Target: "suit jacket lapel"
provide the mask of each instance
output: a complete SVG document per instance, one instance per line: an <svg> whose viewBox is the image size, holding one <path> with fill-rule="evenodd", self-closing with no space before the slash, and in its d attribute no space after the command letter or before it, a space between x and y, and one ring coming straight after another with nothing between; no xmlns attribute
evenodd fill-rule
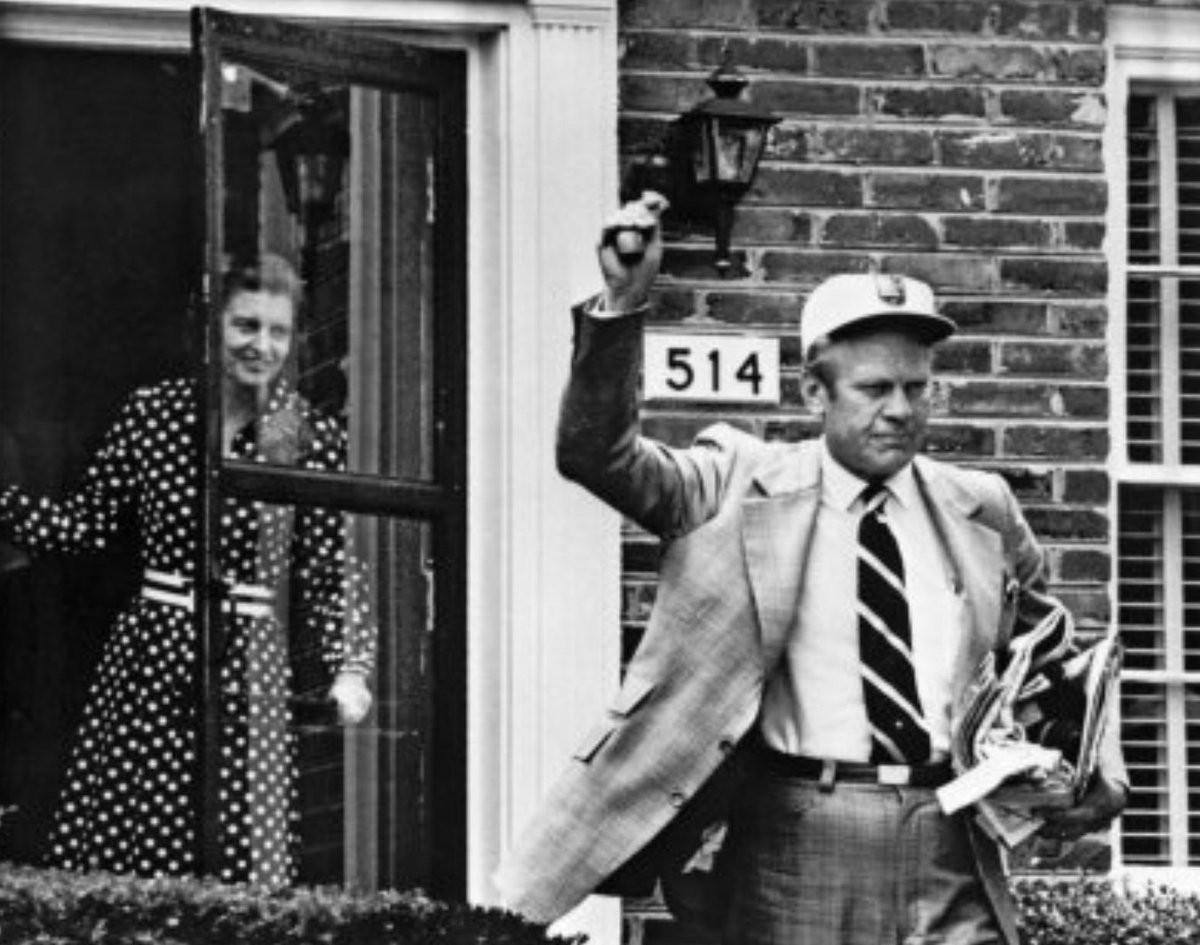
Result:
<svg viewBox="0 0 1200 945"><path fill-rule="evenodd" d="M745 501L743 534L749 578L759 617L764 669L769 672L781 656L798 607L800 588L820 502L820 440L802 442L794 451L780 452L754 476L758 495ZM963 602L964 625L954 678L964 685L984 655L995 646L1008 576L996 563L1004 561L1002 538L997 531L978 520L981 504L979 498L956 481L941 473L934 462L918 456L915 463L917 480L950 561L953 583Z"/></svg>
<svg viewBox="0 0 1200 945"><path fill-rule="evenodd" d="M983 656L995 646L1008 579L1004 566L1003 539L997 531L978 520L982 507L979 498L955 481L944 475L928 460L918 456L915 466L918 482L926 499L933 523L943 541L950 560L955 588L962 598L964 613L963 635L957 658L954 678L960 691L970 679Z"/></svg>
<svg viewBox="0 0 1200 945"><path fill-rule="evenodd" d="M759 496L747 500L744 506L743 538L751 587L758 611L764 671L770 672L783 652L788 632L796 616L801 582L820 499L820 450L817 441L805 441L795 450L780 453L754 477Z"/></svg>

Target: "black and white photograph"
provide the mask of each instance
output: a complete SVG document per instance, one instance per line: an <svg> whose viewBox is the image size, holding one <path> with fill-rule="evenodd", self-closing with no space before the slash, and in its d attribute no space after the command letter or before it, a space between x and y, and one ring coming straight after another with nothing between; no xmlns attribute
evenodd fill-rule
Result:
<svg viewBox="0 0 1200 945"><path fill-rule="evenodd" d="M0 0L0 945L285 942L351 945L1065 945L1200 940L1200 0L227 0Z"/></svg>

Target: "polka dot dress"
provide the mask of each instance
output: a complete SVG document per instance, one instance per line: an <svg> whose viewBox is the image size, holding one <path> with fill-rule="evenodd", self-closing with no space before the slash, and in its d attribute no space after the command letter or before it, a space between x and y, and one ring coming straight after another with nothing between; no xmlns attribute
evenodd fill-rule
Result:
<svg viewBox="0 0 1200 945"><path fill-rule="evenodd" d="M220 560L233 605L217 634L220 725L218 740L219 876L226 881L278 886L295 879L295 740L289 729L289 640L297 634L316 634L328 671L371 671L376 639L361 567L347 552L346 522L341 514L320 509L276 506L248 500L226 500L222 508ZM69 763L50 846L50 862L69 869L103 869L154 877L198 871L197 834L201 763L195 695L197 638L193 610L176 596L158 600L141 590L118 615L104 648ZM139 390L129 398L75 491L60 501L33 497L12 486L0 491L0 532L28 551L78 553L103 549L129 528L138 532L142 566L173 581L193 578L199 533L198 400L193 382L176 379ZM298 394L282 387L272 395L263 422L246 426L235 439L232 452L239 458L328 470L344 468L345 438L337 423L312 411ZM252 594L258 606L238 603Z"/></svg>

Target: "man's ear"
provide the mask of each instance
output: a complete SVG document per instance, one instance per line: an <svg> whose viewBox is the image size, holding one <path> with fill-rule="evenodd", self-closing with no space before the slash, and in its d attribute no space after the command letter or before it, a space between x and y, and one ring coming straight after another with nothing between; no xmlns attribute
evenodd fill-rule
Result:
<svg viewBox="0 0 1200 945"><path fill-rule="evenodd" d="M804 402L808 410L816 417L823 417L828 399L828 392L823 383L810 371L806 371L801 380L801 391Z"/></svg>

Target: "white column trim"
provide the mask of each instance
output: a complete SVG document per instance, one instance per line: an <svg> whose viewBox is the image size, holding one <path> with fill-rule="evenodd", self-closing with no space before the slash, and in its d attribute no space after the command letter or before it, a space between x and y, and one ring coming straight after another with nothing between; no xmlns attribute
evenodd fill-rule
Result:
<svg viewBox="0 0 1200 945"><path fill-rule="evenodd" d="M1115 4L1109 7L1107 29L1109 46L1116 59L1134 62L1165 64L1178 63L1187 68L1200 62L1200 53L1195 44L1196 29L1200 29L1200 9L1179 7L1152 7ZM1174 77L1160 73L1159 77L1165 79Z"/></svg>
<svg viewBox="0 0 1200 945"><path fill-rule="evenodd" d="M97 49L183 51L190 48L190 21L187 7L180 5L175 9L165 6L134 9L129 7L62 3L28 2L0 2L0 40Z"/></svg>
<svg viewBox="0 0 1200 945"><path fill-rule="evenodd" d="M0 39L16 41L95 48L183 50L190 46L190 10L197 6L212 6L231 12L288 17L319 22L375 22L451 30L484 31L528 28L532 24L559 24L606 30L614 18L615 0L395 0L215 0L210 4L195 0L105 0L96 4L83 0L0 0Z"/></svg>
<svg viewBox="0 0 1200 945"><path fill-rule="evenodd" d="M558 476L554 464L554 436L558 403L567 372L571 339L570 303L599 287L594 245L599 224L616 200L616 13L541 3L531 31L514 31L507 37L512 95L505 107L511 134L503 145L504 159L512 162L507 250L513 254L509 291L513 306L529 317L513 318L505 373L512 379L502 409L522 430L511 430L505 471L510 537L505 549L511 625L501 636L503 650L495 685L472 686L473 694L496 693L496 716L479 716L481 738L488 739L487 726L499 740L499 849L506 847L529 816L614 687L618 670L620 613L620 524L617 515ZM613 899L588 903L555 931L586 933L595 945L619 942L619 907ZM487 786L473 782L471 794L476 801L486 796ZM483 363L471 370L474 378L489 369Z"/></svg>
<svg viewBox="0 0 1200 945"><path fill-rule="evenodd" d="M614 5L608 0L529 0L529 12L534 24L578 25L590 29L606 29Z"/></svg>

